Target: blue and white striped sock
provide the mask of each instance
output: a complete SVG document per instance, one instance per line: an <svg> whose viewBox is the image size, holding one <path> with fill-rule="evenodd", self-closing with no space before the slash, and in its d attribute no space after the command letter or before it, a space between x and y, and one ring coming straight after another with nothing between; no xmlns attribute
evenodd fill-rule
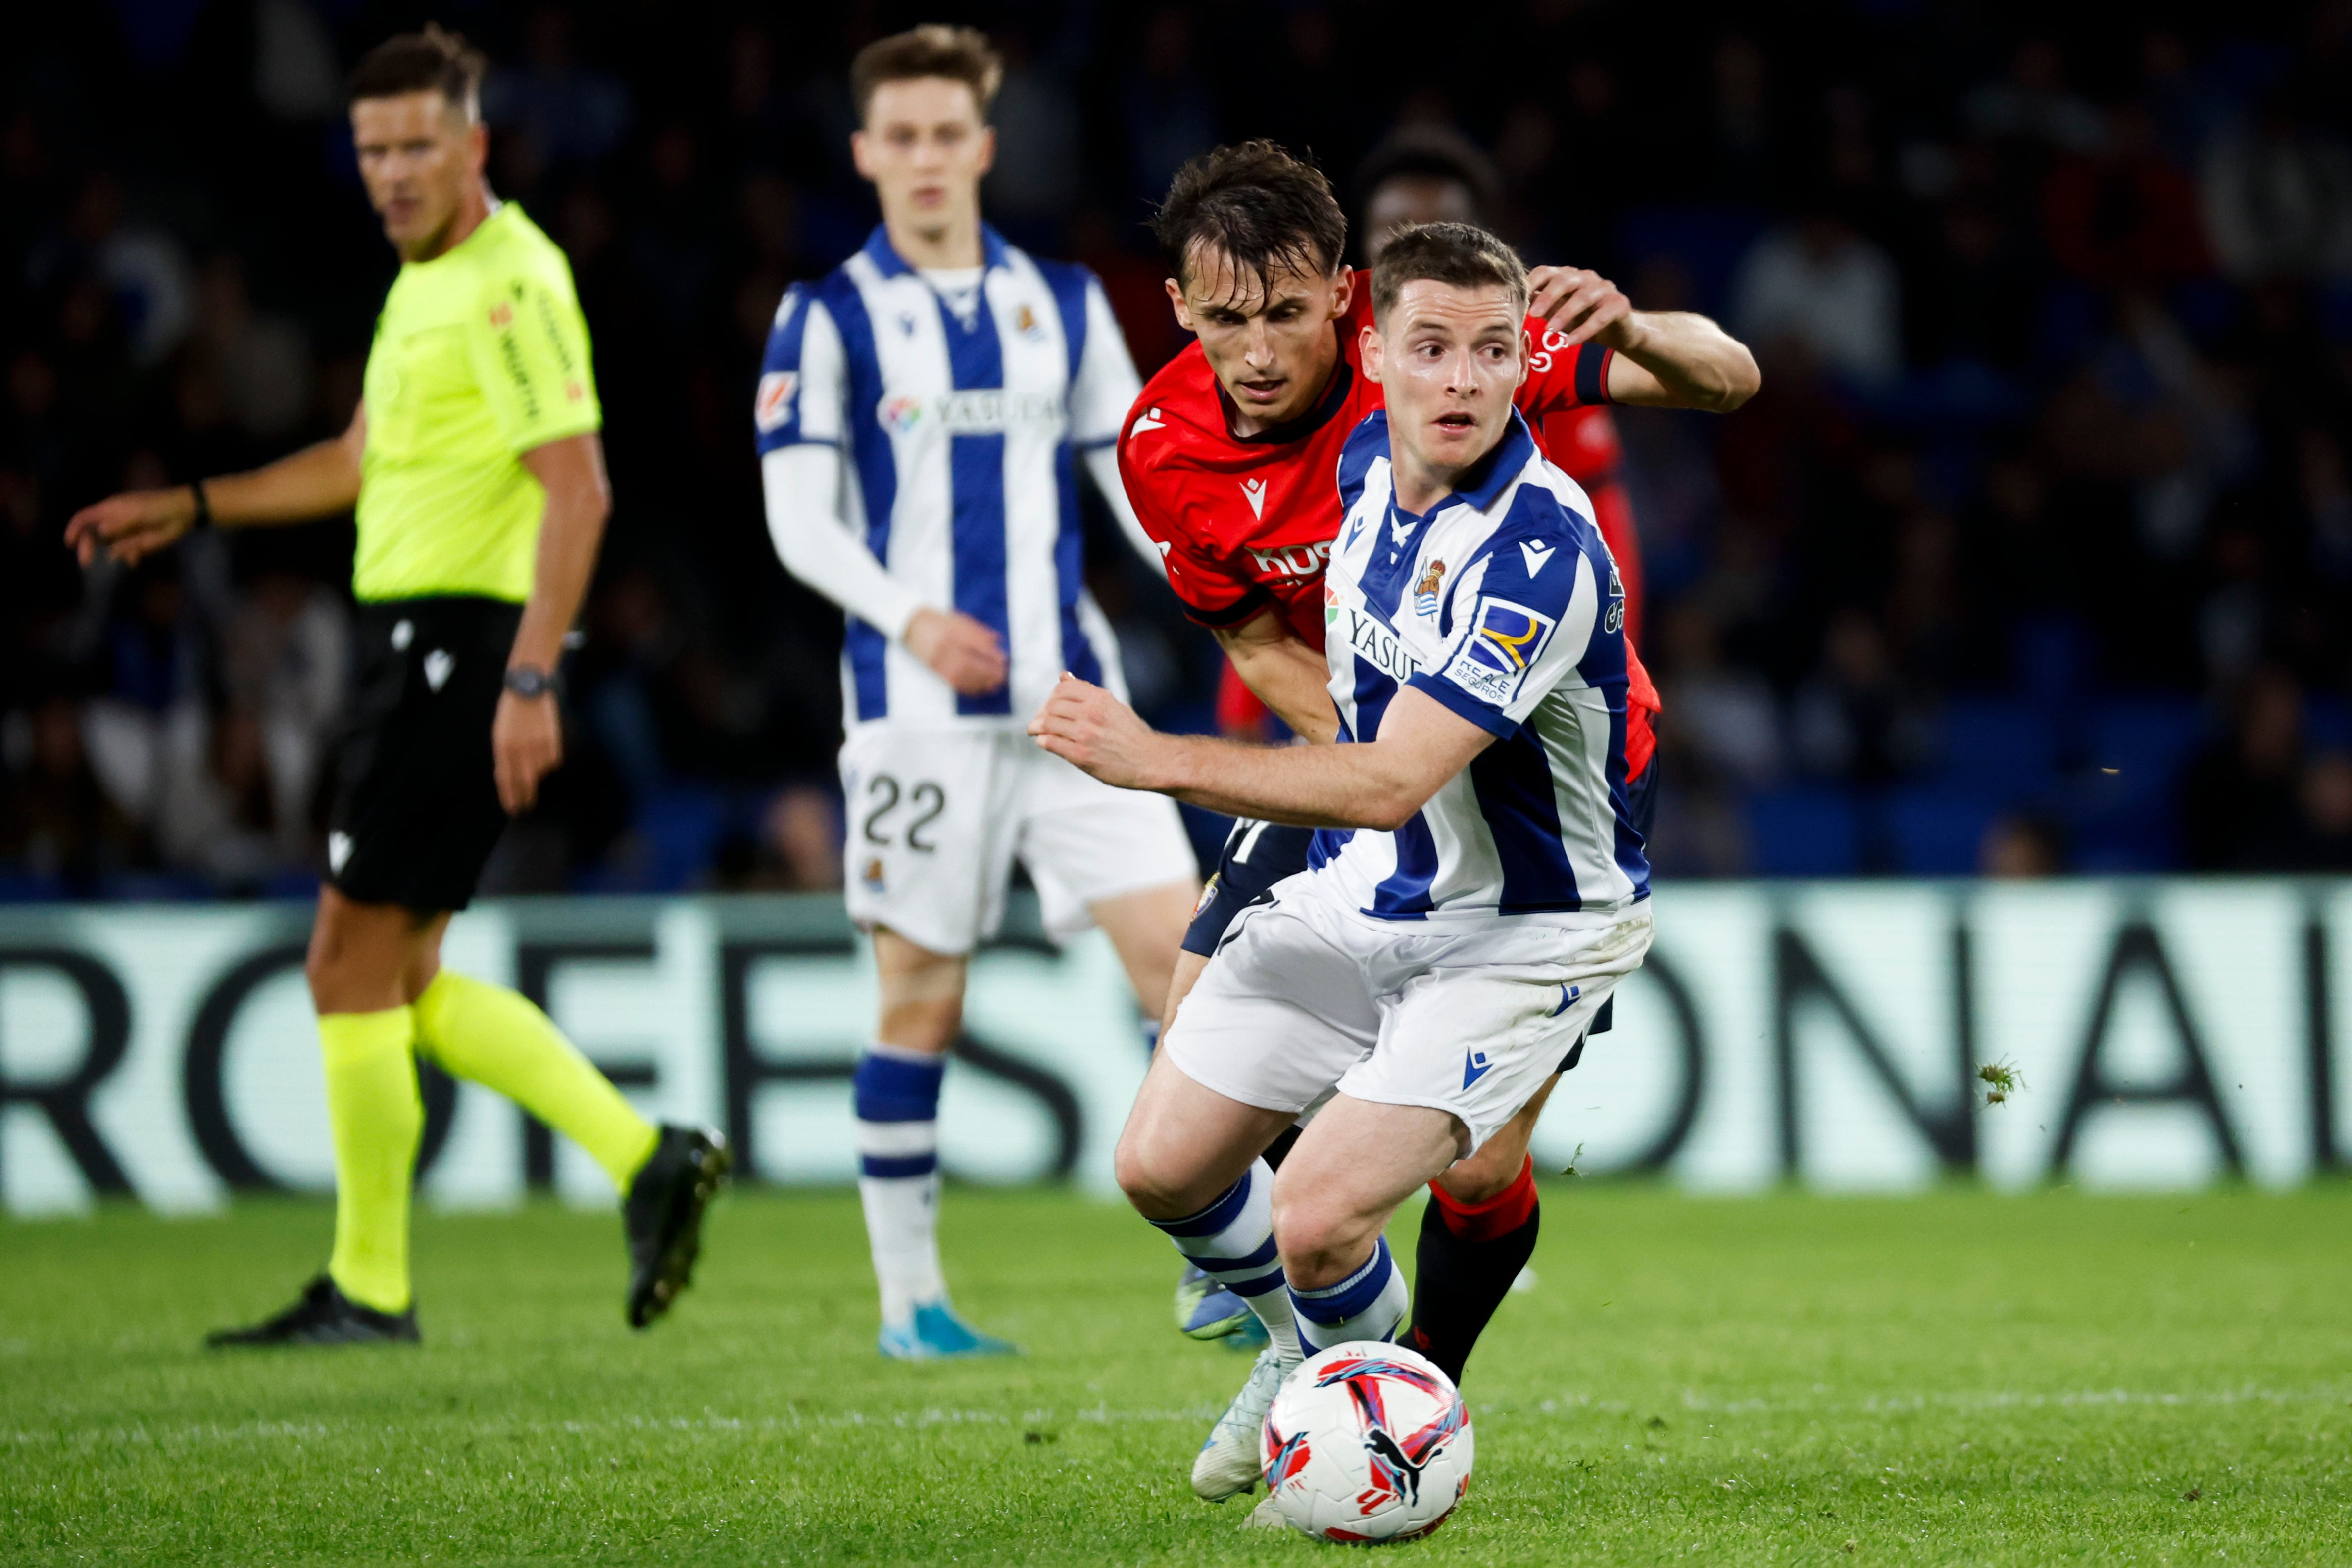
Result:
<svg viewBox="0 0 2352 1568"><path fill-rule="evenodd" d="M1395 1265L1384 1238L1380 1238L1373 1255L1363 1267L1336 1285L1318 1290L1287 1289L1306 1355L1353 1341L1391 1341L1402 1325L1409 1305L1409 1291L1400 1269Z"/></svg>
<svg viewBox="0 0 2352 1568"><path fill-rule="evenodd" d="M859 1188L886 1326L905 1325L918 1306L947 1299L935 1234L939 1194L937 1110L947 1058L877 1042L860 1058L852 1079L860 1171Z"/></svg>
<svg viewBox="0 0 2352 1568"><path fill-rule="evenodd" d="M1271 1342L1286 1363L1300 1360L1300 1348L1271 1222L1272 1170L1261 1158L1210 1205L1193 1215L1171 1220L1151 1220L1195 1266L1247 1302L1265 1328Z"/></svg>

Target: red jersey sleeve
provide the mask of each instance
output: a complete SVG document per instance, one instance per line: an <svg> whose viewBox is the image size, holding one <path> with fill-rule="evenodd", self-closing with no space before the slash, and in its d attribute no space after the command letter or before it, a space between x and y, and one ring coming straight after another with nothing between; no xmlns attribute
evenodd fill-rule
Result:
<svg viewBox="0 0 2352 1568"><path fill-rule="evenodd" d="M1132 440L1123 437L1118 449L1121 479L1140 523L1160 552L1170 586L1192 620L1212 627L1234 626L1253 618L1273 601L1262 584L1236 577L1213 551L1207 531L1188 525L1187 474L1180 468L1149 465L1137 459Z"/></svg>
<svg viewBox="0 0 2352 1568"><path fill-rule="evenodd" d="M1528 316L1524 327L1530 352L1529 373L1514 399L1519 408L1532 418L1576 407L1607 404L1608 367L1614 352L1588 342L1572 345L1538 317Z"/></svg>

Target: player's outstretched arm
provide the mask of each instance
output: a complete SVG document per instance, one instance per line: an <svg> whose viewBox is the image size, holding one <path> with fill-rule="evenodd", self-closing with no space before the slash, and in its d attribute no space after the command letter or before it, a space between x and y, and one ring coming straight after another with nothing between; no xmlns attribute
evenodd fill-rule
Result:
<svg viewBox="0 0 2352 1568"><path fill-rule="evenodd" d="M1328 668L1326 657L1305 644L1278 613L1270 608L1239 626L1213 628L1214 637L1248 689L1297 734L1318 745L1337 740L1338 720L1328 690Z"/></svg>
<svg viewBox="0 0 2352 1568"><path fill-rule="evenodd" d="M544 488L546 500L537 547L533 584L517 631L507 668L553 672L592 575L612 503L600 436L588 432L554 440L523 454L520 460ZM540 782L562 762L561 720L552 689L533 696L503 691L492 725L495 774L501 803L510 815L526 811L534 804Z"/></svg>
<svg viewBox="0 0 2352 1568"><path fill-rule="evenodd" d="M1760 385L1760 374L1749 351L1709 318L1687 311L1638 311L1612 281L1580 268L1540 267L1530 270L1530 313L1541 318L1571 345L1590 341L1614 351L1606 390L1612 403L1731 412L1753 396Z"/></svg>
<svg viewBox="0 0 2352 1568"><path fill-rule="evenodd" d="M358 499L365 428L363 405L345 432L256 470L204 480L205 500L212 521L221 526L266 526L308 521L350 509ZM199 521L195 487L182 485L158 489L121 493L80 510L69 520L64 537L82 565L89 566L101 550L116 562L130 565L177 541Z"/></svg>
<svg viewBox="0 0 2352 1568"><path fill-rule="evenodd" d="M1218 812L1297 826L1391 830L1402 825L1496 738L1413 687L1400 690L1389 705L1373 742L1342 746L1256 747L1209 737L1169 735L1151 730L1127 706L1101 689L1066 674L1028 728L1040 745L1116 787L1157 791Z"/></svg>

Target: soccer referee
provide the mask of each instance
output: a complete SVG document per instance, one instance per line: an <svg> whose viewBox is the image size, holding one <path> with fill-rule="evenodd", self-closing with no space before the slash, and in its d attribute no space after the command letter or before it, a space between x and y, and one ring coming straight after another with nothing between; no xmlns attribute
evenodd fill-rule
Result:
<svg viewBox="0 0 2352 1568"><path fill-rule="evenodd" d="M483 177L488 140L478 109L483 59L459 37L433 27L384 41L361 62L349 83L354 142L368 195L403 262L375 327L360 407L344 434L252 472L112 497L76 514L66 537L86 566L99 550L131 563L197 528L286 524L356 508L357 696L341 746L328 861L306 967L320 1028L337 1177L336 1231L329 1266L291 1308L255 1326L212 1335L215 1346L417 1340L407 1258L410 1193L423 1121L415 1054L509 1097L592 1153L625 1197L629 1321L641 1328L667 1309L691 1273L704 1209L730 1161L722 1138L707 1129L649 1125L527 998L440 968L438 951L451 911L466 907L509 815L527 810L562 754L555 666L592 572L609 504L587 332L564 256L517 205L498 203Z"/></svg>

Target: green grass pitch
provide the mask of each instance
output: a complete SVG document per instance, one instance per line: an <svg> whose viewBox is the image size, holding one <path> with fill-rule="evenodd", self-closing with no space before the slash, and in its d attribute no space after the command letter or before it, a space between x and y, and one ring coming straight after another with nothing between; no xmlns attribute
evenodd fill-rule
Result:
<svg viewBox="0 0 2352 1568"><path fill-rule="evenodd" d="M1300 1563L1343 1549L1240 1528L1248 1505L1202 1506L1185 1487L1190 1454L1245 1369L1239 1355L1180 1341L1169 1321L1171 1252L1124 1210L1061 1194L953 1191L946 1203L950 1272L971 1317L1030 1347L1015 1363L908 1367L880 1362L855 1197L735 1194L714 1215L699 1286L650 1334L625 1329L616 1221L544 1206L502 1215L422 1215L416 1237L423 1350L204 1353L200 1332L279 1306L324 1253L330 1215L320 1204L249 1204L221 1218L166 1220L130 1212L0 1227L0 1562L919 1563ZM1434 1563L2347 1563L2352 1542L2352 1189L2148 1199L1946 1192L1913 1200L1697 1200L1644 1187L1557 1182L1548 1188L1538 1289L1509 1300L1465 1381L1479 1439L1476 1479L1454 1521L1397 1557Z"/></svg>

